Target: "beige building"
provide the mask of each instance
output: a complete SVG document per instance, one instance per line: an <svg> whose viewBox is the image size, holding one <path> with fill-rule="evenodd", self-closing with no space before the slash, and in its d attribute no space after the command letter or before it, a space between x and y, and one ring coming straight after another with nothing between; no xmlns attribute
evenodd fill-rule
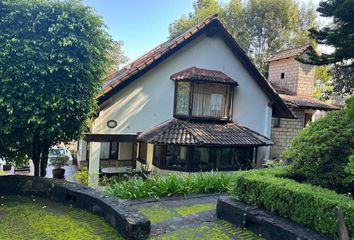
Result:
<svg viewBox="0 0 354 240"><path fill-rule="evenodd" d="M310 122L315 120L324 115L329 111L339 109L335 105L328 104L313 97L314 92L315 70L314 66L304 64L296 60L297 57L302 56L308 51L315 51L309 44L301 47L286 50L280 52L269 59L269 77L268 79L274 88L296 117L296 119L272 118L272 124L271 139L276 143L271 147L270 158L279 158L280 154L288 145L291 139Z"/></svg>

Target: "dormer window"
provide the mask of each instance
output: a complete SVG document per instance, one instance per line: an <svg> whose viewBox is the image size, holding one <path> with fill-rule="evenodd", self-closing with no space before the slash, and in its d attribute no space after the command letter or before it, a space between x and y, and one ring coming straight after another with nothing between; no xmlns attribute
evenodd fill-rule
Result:
<svg viewBox="0 0 354 240"><path fill-rule="evenodd" d="M171 76L171 79L176 81L174 116L178 118L199 119L224 120L231 120L230 112L233 90L237 83L225 74L219 71L201 69L193 67L182 71Z"/></svg>

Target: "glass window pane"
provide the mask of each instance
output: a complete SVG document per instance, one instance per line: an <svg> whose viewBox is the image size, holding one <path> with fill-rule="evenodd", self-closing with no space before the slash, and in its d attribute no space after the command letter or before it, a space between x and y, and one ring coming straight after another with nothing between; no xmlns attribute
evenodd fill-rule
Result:
<svg viewBox="0 0 354 240"><path fill-rule="evenodd" d="M193 155L193 159L192 166L193 170L201 170L205 171L210 170L215 168L215 164L212 157L210 153L211 153L210 148L195 147Z"/></svg>
<svg viewBox="0 0 354 240"><path fill-rule="evenodd" d="M189 98L190 86L189 82L179 82L177 83L176 100L176 105L175 114L177 115L188 116L189 112Z"/></svg>
<svg viewBox="0 0 354 240"><path fill-rule="evenodd" d="M181 146L174 146L168 145L166 151L166 167L181 168L186 168L187 158L187 147Z"/></svg>
<svg viewBox="0 0 354 240"><path fill-rule="evenodd" d="M101 142L100 153L100 159L109 159L110 143L108 142Z"/></svg>
<svg viewBox="0 0 354 240"><path fill-rule="evenodd" d="M116 159L117 161L118 157L118 142L112 142L111 144L110 155L110 159Z"/></svg>
<svg viewBox="0 0 354 240"><path fill-rule="evenodd" d="M229 97L230 87L225 85L219 84L203 84L197 83L194 85L193 98L193 116L198 117L207 117L220 118L224 118L228 117L229 101Z"/></svg>

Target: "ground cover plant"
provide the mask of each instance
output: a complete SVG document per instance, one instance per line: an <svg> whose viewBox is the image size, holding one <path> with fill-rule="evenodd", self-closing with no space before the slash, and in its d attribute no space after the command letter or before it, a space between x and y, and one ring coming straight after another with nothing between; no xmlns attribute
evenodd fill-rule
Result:
<svg viewBox="0 0 354 240"><path fill-rule="evenodd" d="M25 239L37 240L44 239L53 239L57 240L72 239L84 239L88 240L111 239L124 239L118 235L117 231L108 224L103 218L83 210L74 208L64 204L55 202L41 198L26 196L0 196L0 227L1 231L0 236L0 240Z"/></svg>
<svg viewBox="0 0 354 240"><path fill-rule="evenodd" d="M211 172L205 172L201 173L193 173L186 175L171 174L169 175L161 175L149 176L145 179L138 177L125 181L119 181L106 188L105 192L109 195L125 199L157 198L162 197L177 195L199 194L206 193L214 193L227 192L231 187L233 175L232 173Z"/></svg>
<svg viewBox="0 0 354 240"><path fill-rule="evenodd" d="M279 215L318 231L318 232L335 237L337 236L337 217L336 212L338 207L342 210L345 218L345 222L349 232L349 236L354 237L354 200L347 196L335 192L331 190L304 183L300 183L292 179L284 178L288 173L290 167L283 167L270 169L254 170L239 172L235 178L235 184L230 193L240 200L259 207L264 208Z"/></svg>

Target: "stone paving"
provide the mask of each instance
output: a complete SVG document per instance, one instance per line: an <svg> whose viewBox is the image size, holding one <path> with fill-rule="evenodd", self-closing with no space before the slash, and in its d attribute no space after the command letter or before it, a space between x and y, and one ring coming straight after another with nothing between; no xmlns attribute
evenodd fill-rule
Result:
<svg viewBox="0 0 354 240"><path fill-rule="evenodd" d="M258 240L263 239L249 231L235 227L231 224L225 221L219 220L215 217L215 209L217 200L220 195L200 195L186 198L181 197L171 198L165 198L158 200L142 200L130 201L130 205L137 209L151 220L151 235L150 239L170 239L183 240L188 239L192 240L196 239L225 240Z"/></svg>

